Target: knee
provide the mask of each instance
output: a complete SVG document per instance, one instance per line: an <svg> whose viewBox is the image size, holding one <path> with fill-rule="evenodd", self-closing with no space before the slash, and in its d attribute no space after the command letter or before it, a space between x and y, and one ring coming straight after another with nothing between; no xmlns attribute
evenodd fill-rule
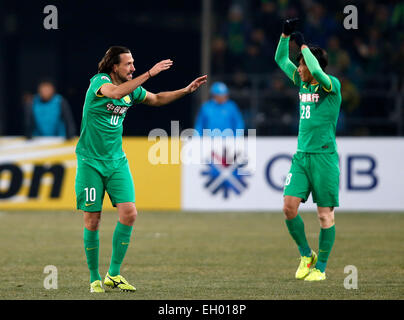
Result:
<svg viewBox="0 0 404 320"><path fill-rule="evenodd" d="M130 210L129 217L131 219L132 223L134 223L136 219L137 215L137 211L135 206L132 206L134 207Z"/></svg>
<svg viewBox="0 0 404 320"><path fill-rule="evenodd" d="M85 228L91 231L95 231L99 229L100 221L100 215L99 215L95 213L94 214L90 214L85 217L85 222L84 220Z"/></svg>
<svg viewBox="0 0 404 320"><path fill-rule="evenodd" d="M124 223L128 225L133 225L136 219L137 215L137 211L135 205L128 205L130 206L126 206L120 216Z"/></svg>
<svg viewBox="0 0 404 320"><path fill-rule="evenodd" d="M287 203L284 203L283 210L284 216L285 214L286 219L290 220L296 217L297 215L297 208Z"/></svg>
<svg viewBox="0 0 404 320"><path fill-rule="evenodd" d="M329 228L333 226L335 222L334 219L334 215L330 213L324 214L324 213L322 214L318 214L318 218L320 223L320 226L323 228Z"/></svg>

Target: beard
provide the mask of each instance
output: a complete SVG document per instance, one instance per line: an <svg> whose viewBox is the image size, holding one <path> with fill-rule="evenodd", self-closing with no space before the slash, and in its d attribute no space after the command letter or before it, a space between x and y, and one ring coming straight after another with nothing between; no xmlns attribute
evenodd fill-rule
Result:
<svg viewBox="0 0 404 320"><path fill-rule="evenodd" d="M132 79L128 79L128 76L132 74L133 73L131 73L124 75L123 75L119 73L116 74L119 80L123 83L128 81Z"/></svg>

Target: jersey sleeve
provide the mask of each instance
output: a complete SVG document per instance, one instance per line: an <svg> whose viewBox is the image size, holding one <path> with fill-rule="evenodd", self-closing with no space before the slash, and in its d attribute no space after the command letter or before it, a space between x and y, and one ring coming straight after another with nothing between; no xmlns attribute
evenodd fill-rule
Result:
<svg viewBox="0 0 404 320"><path fill-rule="evenodd" d="M133 92L134 103L140 103L144 101L146 97L147 93L147 92L142 86L138 86Z"/></svg>
<svg viewBox="0 0 404 320"><path fill-rule="evenodd" d="M318 61L314 55L313 55L308 47L307 47L302 50L302 52L306 65L313 76L320 84L323 89L328 93L336 93L338 88L337 84L338 80L335 78L330 76L323 71ZM333 89L334 86L334 91Z"/></svg>
<svg viewBox="0 0 404 320"><path fill-rule="evenodd" d="M275 60L278 65L281 69L293 82L296 86L300 86L300 77L297 71L297 67L296 66L289 58L289 39L290 37L285 38L281 37L279 42L277 48L275 55Z"/></svg>
<svg viewBox="0 0 404 320"><path fill-rule="evenodd" d="M99 90L102 86L103 85L107 83L112 83L111 79L105 74L96 74L98 75L94 76L92 80L91 79L90 90L98 97L103 97L103 96Z"/></svg>
<svg viewBox="0 0 404 320"><path fill-rule="evenodd" d="M338 79L334 77L327 74L328 78L330 79L331 87L332 88L327 88L323 86L322 87L323 90L328 93L332 93L336 94L340 91L341 85Z"/></svg>

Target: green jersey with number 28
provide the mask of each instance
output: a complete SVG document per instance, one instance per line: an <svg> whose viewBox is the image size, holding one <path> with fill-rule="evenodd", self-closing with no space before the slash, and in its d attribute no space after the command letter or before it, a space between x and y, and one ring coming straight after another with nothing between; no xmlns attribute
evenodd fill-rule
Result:
<svg viewBox="0 0 404 320"><path fill-rule="evenodd" d="M325 152L333 152L337 151L336 138L336 129L341 102L341 85L337 78L329 75L331 82L331 88L328 90L320 84L311 84L302 82L296 70L293 81L296 85L300 86L299 96L300 118L298 138L298 144L297 151L304 152L320 153Z"/></svg>
<svg viewBox="0 0 404 320"><path fill-rule="evenodd" d="M93 159L108 160L113 160L125 157L122 146L123 121L129 108L134 105L142 102L146 97L146 90L140 86L136 88L133 92L120 99L112 99L102 95L99 90L102 85L106 83L112 83L110 76L104 73L98 73L90 81L90 85L87 91L84 104L80 135L76 150L77 154Z"/></svg>
<svg viewBox="0 0 404 320"><path fill-rule="evenodd" d="M336 138L336 128L342 99L341 94L341 86L338 79L325 73L321 68L319 63L308 47L301 50L306 64L311 73L316 76L318 83L314 84L303 82L300 77L297 66L289 60L289 43L290 37L281 36L275 55L276 62L296 86L300 87L299 96L299 114L300 120L299 127L297 151L311 153L331 153L337 151Z"/></svg>

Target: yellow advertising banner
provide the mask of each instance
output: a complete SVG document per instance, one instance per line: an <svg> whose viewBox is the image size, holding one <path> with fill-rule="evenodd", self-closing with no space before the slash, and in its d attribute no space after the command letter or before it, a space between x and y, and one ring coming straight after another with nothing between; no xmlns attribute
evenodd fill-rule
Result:
<svg viewBox="0 0 404 320"><path fill-rule="evenodd" d="M37 138L30 140L20 137L0 138L0 209L36 209L45 210L49 209L76 210L76 202L74 186L77 165L75 151L77 139L67 141L57 138ZM164 163L149 160L151 152L157 141L150 141L146 138L140 137L123 137L123 147L129 162L135 185L136 205L139 210L145 209L150 210L179 210L181 205L181 167L179 163ZM104 199L103 210L108 210L113 208L107 195ZM172 151L178 156L179 150L179 148L168 148L170 158Z"/></svg>

